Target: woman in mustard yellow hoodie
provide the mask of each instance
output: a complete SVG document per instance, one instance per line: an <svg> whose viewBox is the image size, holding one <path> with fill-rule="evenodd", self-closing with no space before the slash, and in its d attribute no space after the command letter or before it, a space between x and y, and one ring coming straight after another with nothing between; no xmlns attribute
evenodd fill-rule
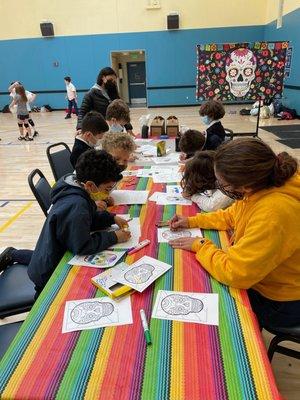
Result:
<svg viewBox="0 0 300 400"><path fill-rule="evenodd" d="M174 216L170 222L171 229L194 227L222 230L234 230L233 243L227 250L218 249L210 240L199 238L187 238L177 239L170 242L173 247L192 251L196 253L196 258L201 264L214 278L222 283L236 288L247 289L252 307L258 318L261 327L284 327L300 325L300 176L297 170L297 161L285 152L276 155L266 143L256 139L237 139L221 146L216 152L215 161L216 187L228 196L237 200L228 209L206 214L198 214L193 217Z"/></svg>

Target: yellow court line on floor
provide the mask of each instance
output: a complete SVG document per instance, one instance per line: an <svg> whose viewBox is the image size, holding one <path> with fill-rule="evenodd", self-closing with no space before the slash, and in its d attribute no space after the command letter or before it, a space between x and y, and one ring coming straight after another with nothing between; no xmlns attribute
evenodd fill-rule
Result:
<svg viewBox="0 0 300 400"><path fill-rule="evenodd" d="M11 224L15 221L27 210L31 207L34 202L32 201L31 201L26 204L26 205L22 207L22 209L13 216L6 222L2 225L0 227L0 233L7 229Z"/></svg>

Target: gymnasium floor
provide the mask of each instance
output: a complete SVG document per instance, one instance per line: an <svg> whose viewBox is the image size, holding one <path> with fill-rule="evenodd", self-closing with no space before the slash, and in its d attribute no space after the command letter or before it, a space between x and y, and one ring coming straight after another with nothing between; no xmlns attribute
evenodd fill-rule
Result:
<svg viewBox="0 0 300 400"><path fill-rule="evenodd" d="M15 116L10 114L0 114L0 175L1 179L0 194L0 249L10 246L33 249L45 218L30 190L27 181L27 176L33 169L38 168L43 172L49 181L53 183L53 177L46 156L46 149L49 144L61 141L65 142L71 147L74 140L76 121L75 117L69 120L64 119L65 113L56 111L51 113L32 113L32 117L40 134L33 142L21 142L17 141L18 131ZM300 386L300 361L279 355L275 355L272 364L279 389L285 398L292 400L299 398ZM149 113L153 116L160 115L167 117L175 114L179 119L181 125L185 125L191 128L202 129L198 112L198 107L181 107L179 108L163 108L159 109L133 108L131 114L134 131L138 131L138 120L141 115ZM255 131L256 117L239 116L239 106L227 106L225 116L222 124L236 132L246 131ZM260 129L259 134L260 138L267 142L276 152L287 151L292 155L300 159L300 149L291 149L276 141L276 136ZM299 120L291 121L278 121L274 119L262 120L260 126L295 124L299 124ZM266 344L272 336L264 333ZM0 320L0 324L6 322Z"/></svg>

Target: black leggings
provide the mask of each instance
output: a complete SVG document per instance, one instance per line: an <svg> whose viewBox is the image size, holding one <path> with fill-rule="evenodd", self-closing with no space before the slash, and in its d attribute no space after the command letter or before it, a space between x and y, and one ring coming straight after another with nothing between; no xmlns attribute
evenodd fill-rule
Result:
<svg viewBox="0 0 300 400"><path fill-rule="evenodd" d="M275 329L279 327L285 327L300 326L300 300L292 301L277 301L266 298L256 291L252 289L248 289L248 294L252 308L257 317L259 324L261 328L271 329Z"/></svg>

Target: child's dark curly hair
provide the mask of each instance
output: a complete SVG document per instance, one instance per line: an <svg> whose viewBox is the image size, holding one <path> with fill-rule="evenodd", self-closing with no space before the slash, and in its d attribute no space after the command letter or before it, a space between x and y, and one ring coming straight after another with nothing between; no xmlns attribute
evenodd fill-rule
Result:
<svg viewBox="0 0 300 400"><path fill-rule="evenodd" d="M83 153L78 159L75 167L77 179L81 182L85 183L88 181L93 181L97 186L103 183L113 182L117 182L122 179L122 175L120 173L120 168L112 156L105 151L92 149Z"/></svg>
<svg viewBox="0 0 300 400"><path fill-rule="evenodd" d="M181 181L181 185L184 192L190 196L194 195L194 194L203 192L207 190L215 189L215 182L216 178L214 172L214 158L215 152L207 150L208 151L203 151L197 152L193 158L189 161L186 164L183 177Z"/></svg>
<svg viewBox="0 0 300 400"><path fill-rule="evenodd" d="M225 110L223 105L220 101L214 100L209 100L201 105L199 112L200 116L205 116L207 115L210 119L214 120L218 120L224 117L225 113Z"/></svg>
<svg viewBox="0 0 300 400"><path fill-rule="evenodd" d="M205 143L205 137L201 132L197 130L189 129L181 136L179 143L179 147L180 151L181 151L187 155L187 158L193 157L194 154L198 151L202 150L203 147Z"/></svg>

